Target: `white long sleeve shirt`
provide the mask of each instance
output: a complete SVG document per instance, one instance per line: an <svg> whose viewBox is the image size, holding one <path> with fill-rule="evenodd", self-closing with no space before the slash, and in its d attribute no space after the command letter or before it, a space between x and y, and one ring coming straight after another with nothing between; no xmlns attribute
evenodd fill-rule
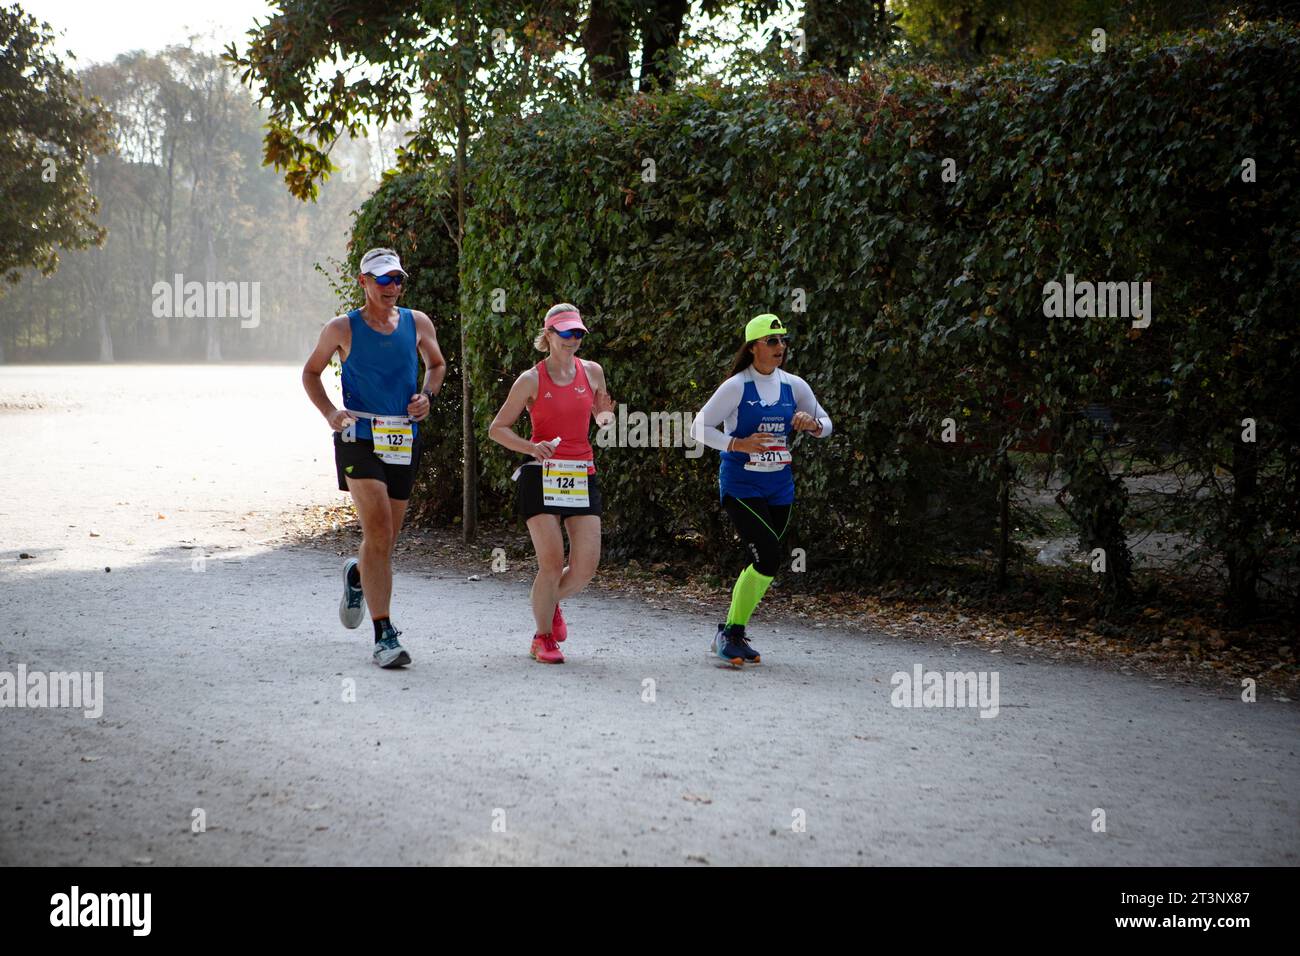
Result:
<svg viewBox="0 0 1300 956"><path fill-rule="evenodd" d="M745 379L751 375L760 399L765 405L779 401L781 384L786 381L791 386L797 410L807 412L822 426L819 438L827 438L832 432L832 423L828 415L816 399L811 388L801 377L790 374L779 368L766 375L760 373L751 366L723 382L695 417L692 426L692 435L697 441L720 451L726 451L737 423L739 405L743 399Z"/></svg>

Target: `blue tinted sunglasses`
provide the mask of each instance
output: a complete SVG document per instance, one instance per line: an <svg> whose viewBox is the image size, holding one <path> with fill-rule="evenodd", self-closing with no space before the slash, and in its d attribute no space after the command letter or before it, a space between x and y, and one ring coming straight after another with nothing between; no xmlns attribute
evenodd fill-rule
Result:
<svg viewBox="0 0 1300 956"><path fill-rule="evenodd" d="M574 329L562 331L553 329L553 331L562 338L569 339L576 337L581 340L585 333L583 329Z"/></svg>
<svg viewBox="0 0 1300 956"><path fill-rule="evenodd" d="M394 275L381 275L372 277L377 284L381 286L386 286L390 284L396 284L401 285L405 278L400 274Z"/></svg>

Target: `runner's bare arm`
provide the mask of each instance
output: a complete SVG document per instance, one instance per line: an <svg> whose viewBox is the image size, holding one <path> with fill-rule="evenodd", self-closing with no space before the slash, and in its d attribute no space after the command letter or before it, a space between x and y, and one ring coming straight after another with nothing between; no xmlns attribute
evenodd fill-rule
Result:
<svg viewBox="0 0 1300 956"><path fill-rule="evenodd" d="M537 396L538 380L536 370L531 368L520 374L515 381L505 402L490 425L488 432L490 438L508 449L532 456L540 460L554 453L554 444L545 441L536 445L514 432L514 426L529 404Z"/></svg>
<svg viewBox="0 0 1300 956"><path fill-rule="evenodd" d="M430 318L423 312L412 310L412 315L415 322L417 335L417 348L426 366L424 381L418 394L412 395L407 410L413 420L420 421L429 416L430 406L424 392L429 391L435 395L439 394L446 374L446 363L436 339L436 332Z"/></svg>
<svg viewBox="0 0 1300 956"><path fill-rule="evenodd" d="M316 346L303 367L302 380L304 388L310 400L334 430L339 431L355 420L343 410L336 408L329 398L320 377L335 354L345 357L350 345L350 324L347 316L337 316L325 325Z"/></svg>
<svg viewBox="0 0 1300 956"><path fill-rule="evenodd" d="M615 407L615 403L609 393L604 373L602 367L597 363L583 359L583 363L595 392L592 410L592 415L598 425L603 425L602 416L608 413L612 415Z"/></svg>

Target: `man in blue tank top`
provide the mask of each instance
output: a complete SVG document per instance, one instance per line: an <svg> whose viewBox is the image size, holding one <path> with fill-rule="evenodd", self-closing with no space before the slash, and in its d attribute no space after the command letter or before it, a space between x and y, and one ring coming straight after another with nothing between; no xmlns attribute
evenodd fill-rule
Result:
<svg viewBox="0 0 1300 956"><path fill-rule="evenodd" d="M374 662L384 668L401 667L411 662L390 619L393 547L404 517L421 452L420 427L445 379L446 367L431 320L424 312L396 307L407 274L393 249L378 248L367 251L361 259L359 281L365 293L365 306L328 322L303 370L302 381L309 398L333 428L338 489L350 492L362 527L363 538L358 558L350 558L344 563L340 619L347 628L359 627L368 604L374 628ZM335 408L320 379L337 352L341 360L344 409ZM422 358L426 369L422 385L418 383L418 359Z"/></svg>

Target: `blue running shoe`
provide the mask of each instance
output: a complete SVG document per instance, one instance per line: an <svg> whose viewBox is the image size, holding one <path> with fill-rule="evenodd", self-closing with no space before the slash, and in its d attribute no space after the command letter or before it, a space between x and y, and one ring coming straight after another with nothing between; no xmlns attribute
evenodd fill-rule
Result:
<svg viewBox="0 0 1300 956"><path fill-rule="evenodd" d="M741 667L745 658L744 654L730 638L724 624L719 624L711 646L712 653L726 663L736 668Z"/></svg>
<svg viewBox="0 0 1300 956"><path fill-rule="evenodd" d="M739 651L746 664L761 664L761 655L750 644L745 632L745 625L732 625L725 629L733 648Z"/></svg>

